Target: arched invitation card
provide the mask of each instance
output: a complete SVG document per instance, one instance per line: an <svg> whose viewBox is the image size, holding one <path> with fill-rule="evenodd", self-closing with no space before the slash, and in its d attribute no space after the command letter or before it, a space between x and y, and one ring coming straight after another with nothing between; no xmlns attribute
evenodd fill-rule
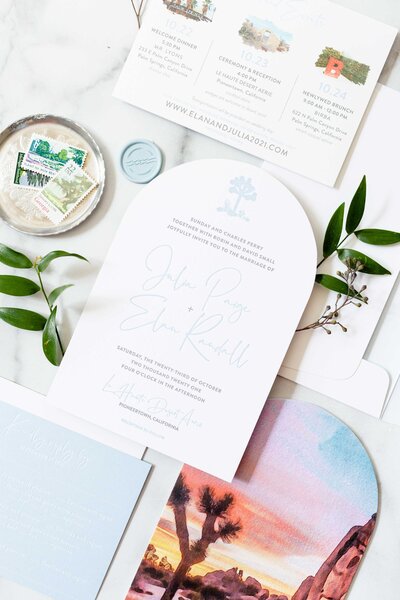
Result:
<svg viewBox="0 0 400 600"><path fill-rule="evenodd" d="M315 273L316 249L311 227L298 201L282 184L262 170L246 163L224 160L202 160L182 165L165 173L145 188L131 205L118 231L50 393L50 400L63 409L221 478L231 480L236 470L312 290Z"/></svg>
<svg viewBox="0 0 400 600"><path fill-rule="evenodd" d="M232 484L228 484L186 465L180 474L125 600L169 600L181 598L198 600L344 600L354 579L374 531L378 506L378 488L373 466L363 445L345 424L318 406L294 400L273 400L267 403Z"/></svg>

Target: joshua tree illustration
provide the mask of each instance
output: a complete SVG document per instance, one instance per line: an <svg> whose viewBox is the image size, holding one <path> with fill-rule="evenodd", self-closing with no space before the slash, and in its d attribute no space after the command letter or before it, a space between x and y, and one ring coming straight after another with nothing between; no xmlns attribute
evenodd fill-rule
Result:
<svg viewBox="0 0 400 600"><path fill-rule="evenodd" d="M254 186L253 186L250 178L246 178L242 176L236 178L231 181L231 186L229 191L237 196L235 204L233 210L237 212L240 204L243 199L247 201L256 201L257 195Z"/></svg>
<svg viewBox="0 0 400 600"><path fill-rule="evenodd" d="M173 576L163 595L161 600L172 600L189 570L193 565L201 563L206 557L209 546L220 539L225 543L229 543L236 538L242 528L240 521L230 519L229 514L235 502L234 497L230 492L218 497L212 487L206 486L200 489L197 507L199 511L205 515L200 539L190 542L187 520L186 508L191 500L191 492L185 481L184 475L180 474L172 492L168 503L174 512L176 531L179 542L181 558Z"/></svg>
<svg viewBox="0 0 400 600"><path fill-rule="evenodd" d="M218 207L218 211L226 212L229 216L241 218L248 221L249 220L244 210L239 210L242 201L250 201L255 202L257 199L257 193L255 188L252 183L252 180L243 176L239 176L230 181L229 193L237 197L233 199L226 199L224 206Z"/></svg>

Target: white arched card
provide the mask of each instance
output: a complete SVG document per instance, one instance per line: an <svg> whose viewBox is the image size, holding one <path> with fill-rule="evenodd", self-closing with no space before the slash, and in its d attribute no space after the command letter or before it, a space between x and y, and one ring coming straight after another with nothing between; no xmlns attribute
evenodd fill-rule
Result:
<svg viewBox="0 0 400 600"><path fill-rule="evenodd" d="M50 400L65 410L222 478L231 480L253 430L311 292L315 275L316 249L310 224L295 197L278 181L260 169L245 163L225 160L205 160L189 163L168 171L145 188L130 207L116 236L51 391Z"/></svg>

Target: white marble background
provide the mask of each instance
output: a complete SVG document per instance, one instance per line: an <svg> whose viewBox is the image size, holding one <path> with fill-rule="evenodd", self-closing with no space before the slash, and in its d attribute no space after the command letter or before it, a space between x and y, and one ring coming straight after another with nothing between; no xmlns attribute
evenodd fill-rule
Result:
<svg viewBox="0 0 400 600"><path fill-rule="evenodd" d="M48 272L49 284L76 283L76 287L66 293L63 314L63 338L68 341L116 228L128 205L141 188L125 180L119 170L119 158L122 148L134 138L142 137L154 140L165 153L166 169L187 160L215 157L236 158L259 164L257 159L127 105L111 97L113 87L134 38L136 23L130 0L0 0L0 128L4 127L16 119L30 114L47 112L72 118L84 124L95 136L105 155L108 178L106 193L98 209L86 223L74 231L55 238L40 239L18 234L0 222L0 241L35 256L57 248L83 254L89 258L90 265L67 260L58 262L57 269ZM394 600L400 596L400 470L398 457L400 453L400 428L380 422L287 381L277 379L273 394L316 402L344 420L359 435L373 458L381 488L381 510L376 534L350 595L351 600ZM147 459L157 464L153 481L129 529L100 595L101 600L122 600L134 573L134 553L138 543L146 544L146 534L139 526L145 516L151 530L157 519L156 499L168 493L161 485L162 463L173 473L178 464L149 452ZM42 357L39 334L18 331L0 323L0 376L46 394L56 370ZM340 0L342 4L400 28L400 0ZM380 81L400 90L400 62L398 58L400 43L398 38ZM39 308L39 301L32 299L30 306Z"/></svg>

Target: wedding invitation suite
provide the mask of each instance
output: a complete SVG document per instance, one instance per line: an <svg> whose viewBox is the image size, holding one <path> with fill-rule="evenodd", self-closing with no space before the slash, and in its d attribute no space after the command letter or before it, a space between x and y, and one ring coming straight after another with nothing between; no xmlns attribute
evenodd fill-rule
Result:
<svg viewBox="0 0 400 600"><path fill-rule="evenodd" d="M281 166L330 186L334 185L393 42L397 31L393 28L325 0L249 0L242 2L227 0L149 0L144 20L114 92L116 97Z"/></svg>
<svg viewBox="0 0 400 600"><path fill-rule="evenodd" d="M363 558L375 530L379 496L377 482L372 463L363 445L345 424L320 407L296 400L270 399L261 416L232 484L228 484L196 469L184 466L177 480L154 533L139 565L141 556L132 558L132 582L126 600L189 598L288 600L344 600L351 585L355 583Z"/></svg>
<svg viewBox="0 0 400 600"><path fill-rule="evenodd" d="M0 402L0 597L28 597L22 589L36 591L38 600L45 597L54 600L94 600L97 594L149 472L150 465L5 403Z"/></svg>
<svg viewBox="0 0 400 600"><path fill-rule="evenodd" d="M232 479L312 290L315 273L316 249L310 225L296 198L281 184L262 170L246 163L223 160L204 160L186 164L165 173L143 190L126 213L49 394L50 401L65 410L222 478Z"/></svg>

